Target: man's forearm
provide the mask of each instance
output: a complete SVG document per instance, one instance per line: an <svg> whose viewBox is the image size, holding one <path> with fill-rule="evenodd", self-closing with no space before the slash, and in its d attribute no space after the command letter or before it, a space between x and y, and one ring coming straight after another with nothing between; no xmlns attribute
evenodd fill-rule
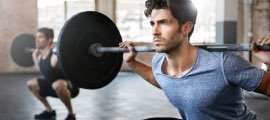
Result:
<svg viewBox="0 0 270 120"><path fill-rule="evenodd" d="M39 63L38 58L35 56L33 56L33 59L35 67L39 70L39 64L38 66Z"/></svg>

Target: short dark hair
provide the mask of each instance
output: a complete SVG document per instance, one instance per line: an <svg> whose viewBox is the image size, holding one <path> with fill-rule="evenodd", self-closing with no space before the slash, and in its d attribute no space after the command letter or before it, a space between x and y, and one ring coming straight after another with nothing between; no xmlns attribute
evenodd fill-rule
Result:
<svg viewBox="0 0 270 120"><path fill-rule="evenodd" d="M36 31L43 33L45 35L46 39L53 39L54 37L54 33L53 29L45 27L41 28L40 28Z"/></svg>
<svg viewBox="0 0 270 120"><path fill-rule="evenodd" d="M189 38L190 38L193 32L195 24L196 24L197 13L197 9L193 4L191 0L146 0L145 4L146 8L146 9L144 12L145 16L148 17L150 16L153 9L168 9L171 13L173 17L177 19L178 23L180 26L185 23L189 21L190 21L193 23L193 27L190 33L189 34Z"/></svg>

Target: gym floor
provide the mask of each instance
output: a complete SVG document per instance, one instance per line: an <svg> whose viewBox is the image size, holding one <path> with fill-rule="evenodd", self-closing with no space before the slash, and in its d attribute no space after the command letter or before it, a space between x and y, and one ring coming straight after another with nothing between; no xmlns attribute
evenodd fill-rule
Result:
<svg viewBox="0 0 270 120"><path fill-rule="evenodd" d="M181 118L177 111L168 101L162 91L154 87L143 80L137 75L131 72L120 72L114 81L105 87L100 89L92 90L80 89L80 94L76 98L72 99L73 106L78 120L139 120L154 117L170 117ZM0 74L0 90L1 94L0 99L0 120L33 120L34 114L39 113L44 109L42 105L28 90L25 83L31 78L40 76L37 74L8 74L6 75ZM266 120L270 120L270 100L269 98L252 93L245 93L247 103L250 108L257 113L259 117ZM55 98L47 98L57 113L57 119L60 120L65 118L67 114L66 108L60 100Z"/></svg>

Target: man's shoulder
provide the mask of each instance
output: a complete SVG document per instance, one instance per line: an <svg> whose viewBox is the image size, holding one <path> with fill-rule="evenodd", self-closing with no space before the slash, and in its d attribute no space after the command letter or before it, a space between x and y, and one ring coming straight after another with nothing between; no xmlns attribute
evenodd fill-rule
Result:
<svg viewBox="0 0 270 120"><path fill-rule="evenodd" d="M224 54L224 52L222 51L211 51L199 48L199 53L198 51L199 56L203 56L203 58L216 59L220 59Z"/></svg>
<svg viewBox="0 0 270 120"><path fill-rule="evenodd" d="M152 66L154 66L158 65L158 63L162 62L163 58L165 57L165 53L157 53L153 56L152 61Z"/></svg>

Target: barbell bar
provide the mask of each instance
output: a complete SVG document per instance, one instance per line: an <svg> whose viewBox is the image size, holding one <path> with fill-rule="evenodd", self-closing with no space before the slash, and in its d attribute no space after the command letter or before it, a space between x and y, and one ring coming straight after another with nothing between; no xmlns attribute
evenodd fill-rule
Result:
<svg viewBox="0 0 270 120"><path fill-rule="evenodd" d="M249 44L219 44L221 45L215 44L193 44L191 45L197 47L212 51L251 51L251 45ZM129 52L129 50L128 48L110 47L97 47L96 50L98 53L115 52ZM155 47L143 46L135 46L134 49L137 52L156 52ZM264 51L270 51L270 47L269 45L259 46L260 45L256 46L259 50ZM90 53L93 51L91 49ZM93 44L94 46L97 44ZM91 46L89 47L91 48Z"/></svg>
<svg viewBox="0 0 270 120"><path fill-rule="evenodd" d="M24 52L28 54L32 54L36 49L37 48L26 48L25 47ZM57 48L56 47L52 49L52 53L57 54Z"/></svg>
<svg viewBox="0 0 270 120"><path fill-rule="evenodd" d="M191 44L194 46L211 51L251 51L252 49L250 44ZM129 52L129 50L128 48L110 47L103 47L102 44L98 43L91 44L88 50L89 54L94 56L98 57L102 56L103 53L118 52ZM155 47L147 46L135 46L134 49L134 51L139 52L156 52ZM265 46L256 45L257 49L263 51L270 51L270 46L268 45L263 45Z"/></svg>
<svg viewBox="0 0 270 120"><path fill-rule="evenodd" d="M211 51L251 51L252 49L250 44L193 44L191 45L197 47ZM90 55L93 55L97 57L101 57L99 56L103 54L101 53L119 52L129 52L129 50L128 48L110 47L104 47L100 44L99 43L95 43L95 44L90 45L89 50L90 51L88 51ZM155 47L147 46L135 46L134 49L134 51L139 52L156 52ZM256 45L257 49L263 51L270 51L270 46L268 45L263 45L265 46ZM25 53L32 53L34 52L36 48L26 48L24 49ZM53 48L52 50L55 55L57 52L57 48Z"/></svg>
<svg viewBox="0 0 270 120"><path fill-rule="evenodd" d="M19 50L15 52L18 53L18 52L20 53L14 55L14 51L12 56L14 56L18 57L20 55L19 54L24 55L31 57L31 55L35 50L37 48L31 48L35 46L34 45L32 42L34 42L34 36L29 34L24 34L17 36L12 45L16 47L11 49L15 50ZM251 45L249 44L192 44L193 46L197 46L197 47L212 51L251 51ZM103 47L102 44L98 43L95 43L91 44L88 50L89 54L94 56L97 57L101 57L103 53L118 52L126 52L130 51L126 48L112 47ZM154 52L156 51L154 47L152 46L135 46L134 49L137 52ZM270 50L270 46L266 45L268 46L258 46L256 47L260 50L268 51ZM25 67L24 61L21 61L20 60L21 58L17 59L19 60L14 60L18 65L22 65L20 63L24 64L21 66ZM19 46L23 46L27 47L22 50L26 53L21 54L22 53L21 49L16 48ZM56 47L52 50L54 54L57 54L57 49ZM24 43L24 45L23 45L20 43ZM28 65L31 66L32 66L32 64ZM22 42L18 42L18 40L20 41ZM17 62L17 61L19 61L21 62Z"/></svg>
<svg viewBox="0 0 270 120"><path fill-rule="evenodd" d="M191 44L194 46L205 49L211 51L251 51L251 45L249 44ZM129 49L125 48L113 47L103 47L102 44L98 43L91 44L88 50L89 54L94 56L98 57L102 56L103 53L118 52L129 52ZM156 52L155 47L149 46L135 46L134 49L137 52ZM262 46L257 45L259 46L255 46L260 50L267 51L270 51L270 46L266 45ZM27 47L23 51L27 54L32 54L35 50L37 48L33 48ZM57 49L56 47L52 50L54 54L57 54ZM33 37L34 39L34 36Z"/></svg>
<svg viewBox="0 0 270 120"><path fill-rule="evenodd" d="M25 47L24 52L30 54L34 52L35 50L35 48L26 48Z"/></svg>

